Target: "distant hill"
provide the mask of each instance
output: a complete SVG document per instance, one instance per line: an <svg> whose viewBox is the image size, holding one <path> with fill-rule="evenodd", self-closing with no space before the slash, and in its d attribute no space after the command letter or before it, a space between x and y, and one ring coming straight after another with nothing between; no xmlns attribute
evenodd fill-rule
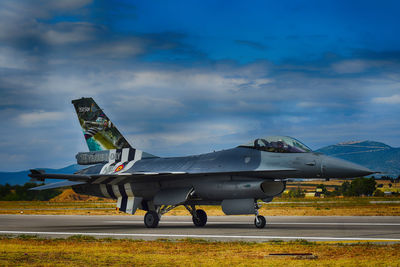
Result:
<svg viewBox="0 0 400 267"><path fill-rule="evenodd" d="M11 185L22 185L26 183L27 182L29 182L30 178L28 175L30 173L29 169L24 171L16 172L0 172L0 184L5 184L7 183ZM81 166L77 164L74 164L60 169L56 169L42 168L48 173L60 173L71 174L77 171L86 167L88 166ZM48 183L52 180L46 180L46 183ZM56 180L51 181L55 183Z"/></svg>
<svg viewBox="0 0 400 267"><path fill-rule="evenodd" d="M104 199L97 197L87 195L83 195L75 193L72 189L66 189L59 195L51 199L50 198L50 202L61 202L80 201L94 201L92 202L99 201L104 201Z"/></svg>
<svg viewBox="0 0 400 267"><path fill-rule="evenodd" d="M321 148L315 151L328 155L343 159L348 160L369 168L373 170L382 172L382 175L388 175L396 177L400 174L400 148L394 148L383 143L372 141L352 141L329 146Z"/></svg>

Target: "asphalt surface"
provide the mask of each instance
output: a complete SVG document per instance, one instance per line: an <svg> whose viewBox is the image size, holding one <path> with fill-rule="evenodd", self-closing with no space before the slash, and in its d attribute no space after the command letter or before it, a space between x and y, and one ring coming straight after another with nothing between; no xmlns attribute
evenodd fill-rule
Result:
<svg viewBox="0 0 400 267"><path fill-rule="evenodd" d="M267 217L267 226L263 229L257 229L254 225L254 216L210 216L205 227L199 228L194 226L189 216L163 216L158 228L149 229L144 226L143 216L108 216L56 215L0 215L0 234L16 235L27 234L50 237L67 237L73 235L89 235L97 237L128 238L148 240L163 239L173 239L196 238L211 240L232 241L242 240L258 242L272 240L290 240L303 239L311 241L357 241L400 242L400 217L390 216L279 216Z"/></svg>

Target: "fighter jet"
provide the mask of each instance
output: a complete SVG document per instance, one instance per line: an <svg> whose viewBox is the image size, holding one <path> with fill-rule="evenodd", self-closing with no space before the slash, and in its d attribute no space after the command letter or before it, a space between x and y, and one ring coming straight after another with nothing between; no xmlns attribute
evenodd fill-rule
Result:
<svg viewBox="0 0 400 267"><path fill-rule="evenodd" d="M162 215L182 204L190 213L195 226L202 227L207 224L207 213L203 210L195 207L199 205L221 205L225 215L255 214L254 224L258 228L266 227L266 219L258 213L261 203L269 202L285 190L287 178L347 178L365 176L375 172L356 164L314 152L300 141L287 136L273 136L257 139L230 149L204 154L180 157L159 157L142 151L131 146L91 97L72 100L90 152L81 152L76 155L77 163L89 166L73 174L52 174L36 169L29 174L33 181L45 181L45 179L62 179L62 181L37 187L33 190L40 190L70 186L76 193L114 199L117 200L117 208L121 211L134 215L137 209L147 211L144 217L144 225L149 228L157 227Z"/></svg>

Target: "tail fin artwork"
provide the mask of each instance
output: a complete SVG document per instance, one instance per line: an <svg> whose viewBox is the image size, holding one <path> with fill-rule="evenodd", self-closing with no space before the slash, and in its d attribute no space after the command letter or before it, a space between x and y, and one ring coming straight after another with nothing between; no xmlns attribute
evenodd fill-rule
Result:
<svg viewBox="0 0 400 267"><path fill-rule="evenodd" d="M79 121L83 131L86 142L90 151L97 151L113 149L132 148L131 146L114 125L99 107L92 98L82 98L80 99L72 100L72 104L74 105Z"/></svg>

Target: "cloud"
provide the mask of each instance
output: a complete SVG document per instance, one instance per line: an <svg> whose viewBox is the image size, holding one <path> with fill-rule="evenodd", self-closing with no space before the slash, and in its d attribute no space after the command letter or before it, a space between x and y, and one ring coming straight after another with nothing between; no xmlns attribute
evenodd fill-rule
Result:
<svg viewBox="0 0 400 267"><path fill-rule="evenodd" d="M63 0L53 1L44 0L40 1L37 1L42 3L38 4L39 7L46 6L51 10L64 11L71 11L78 9L87 5L93 1L94 0Z"/></svg>
<svg viewBox="0 0 400 267"><path fill-rule="evenodd" d="M325 101L317 102L311 102L303 101L305 102L300 102L295 105L301 108L344 108L347 106L343 103L334 103Z"/></svg>
<svg viewBox="0 0 400 267"><path fill-rule="evenodd" d="M32 2L28 0L16 1L5 0L0 2L0 38L9 40L24 37L35 37L40 31L39 27L42 26L49 25L47 23L38 21L41 19L47 19L59 14L72 13L89 4L92 0L82 0L84 1L76 0L62 0L58 1L40 0Z"/></svg>
<svg viewBox="0 0 400 267"><path fill-rule="evenodd" d="M68 12L73 13L85 6L93 2L92 0L60 0L56 1L48 0L37 0L33 2L28 0L15 1L9 0L5 0L0 3L1 9L2 18L10 20L9 19L22 21L23 20L30 20L33 18L37 19L40 18L48 18L60 13Z"/></svg>
<svg viewBox="0 0 400 267"><path fill-rule="evenodd" d="M372 99L372 102L380 104L400 104L400 94L396 94L391 96L385 97L376 97Z"/></svg>
<svg viewBox="0 0 400 267"><path fill-rule="evenodd" d="M24 53L11 48L5 47L1 47L0 45L0 68L21 69L25 69L29 68L29 61L28 56Z"/></svg>
<svg viewBox="0 0 400 267"><path fill-rule="evenodd" d="M398 53L395 51L389 54L389 55L393 55L393 59L389 57L387 53L365 53L365 56L363 57L351 59L343 59L333 63L331 66L333 71L339 74L364 74L367 72L378 72L391 71L399 67L398 57ZM354 50L354 57L359 56L360 52Z"/></svg>
<svg viewBox="0 0 400 267"><path fill-rule="evenodd" d="M284 120L290 123L295 124L302 123L306 121L310 120L310 118L302 116L282 116L280 119Z"/></svg>
<svg viewBox="0 0 400 267"><path fill-rule="evenodd" d="M345 61L338 62L333 64L332 66L333 70L340 74L355 73L360 73L366 70L370 65L369 63L363 60L343 60Z"/></svg>
<svg viewBox="0 0 400 267"><path fill-rule="evenodd" d="M270 83L272 79L259 78L261 79L250 79L246 77L234 75L235 76L226 75L212 71L193 68L189 70L183 69L173 71L163 70L141 71L124 74L125 78L122 82L121 86L126 90L142 90L151 88L157 90L161 90L166 93L165 89L169 89L169 93L173 91L180 94L182 96L208 98L218 97L216 98L226 97L228 92L232 93L238 93L242 87L260 88L260 86Z"/></svg>
<svg viewBox="0 0 400 267"><path fill-rule="evenodd" d="M59 24L52 25L50 29L45 29L42 37L45 42L51 45L63 45L67 44L80 43L95 39L95 34L99 29L93 25L89 23L74 22L74 23L69 22L57 23Z"/></svg>
<svg viewBox="0 0 400 267"><path fill-rule="evenodd" d="M189 122L180 123L178 122L170 124L164 131L151 133L129 135L128 138L132 142L133 146L154 154L165 156L180 154L181 155L189 155L199 153L206 153L213 150L230 148L250 140L241 137L245 134L248 128L254 128L259 127L258 122L251 120L243 120L239 119L235 120L229 120L216 120Z"/></svg>
<svg viewBox="0 0 400 267"><path fill-rule="evenodd" d="M93 48L88 51L85 51L84 56L90 55L91 56L101 56L107 58L113 58L115 59L128 57L141 55L146 53L149 48L149 45L147 40L140 38L131 38L126 40L118 41L105 42Z"/></svg>
<svg viewBox="0 0 400 267"><path fill-rule="evenodd" d="M54 121L59 121L63 120L66 116L65 112L52 111L54 112L46 111L36 111L36 112L20 114L17 119L19 124L24 127L40 127L42 123L43 124L49 125L48 124L53 122Z"/></svg>

